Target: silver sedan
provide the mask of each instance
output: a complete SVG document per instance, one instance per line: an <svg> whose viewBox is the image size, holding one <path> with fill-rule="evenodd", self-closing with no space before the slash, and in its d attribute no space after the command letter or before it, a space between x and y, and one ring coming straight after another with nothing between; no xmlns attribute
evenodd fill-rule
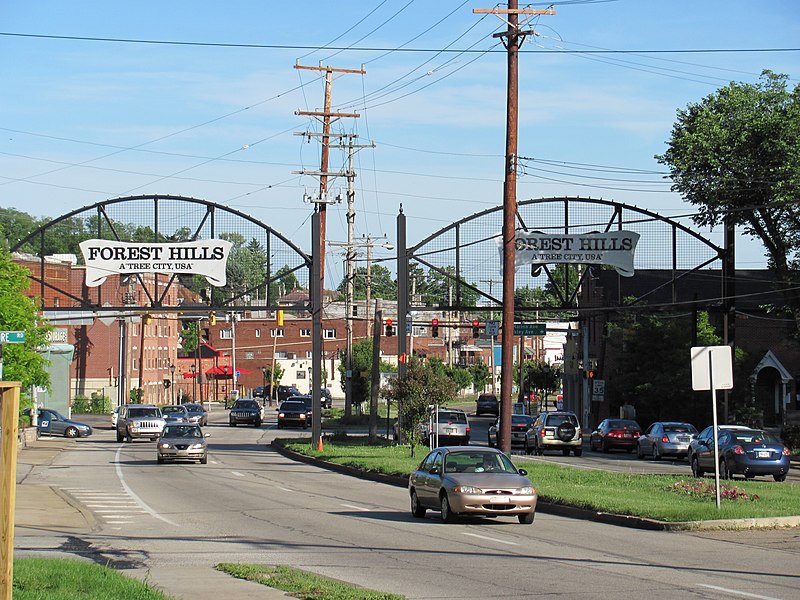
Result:
<svg viewBox="0 0 800 600"><path fill-rule="evenodd" d="M411 501L411 511L414 517L423 518L428 509L440 511L443 522L453 523L459 515L492 516L516 516L521 524L533 524L537 499L536 491L527 477L526 471L517 469L505 454L496 449L464 446L438 447L429 453L409 478L409 490Z"/></svg>
<svg viewBox="0 0 800 600"><path fill-rule="evenodd" d="M202 464L207 464L208 458L208 447L205 439L209 435L203 433L200 427L195 424L168 424L164 428L158 440L157 447L157 463L163 463L167 461L182 460L196 461Z"/></svg>
<svg viewBox="0 0 800 600"><path fill-rule="evenodd" d="M648 456L655 460L668 456L674 456L680 458L685 458L691 441L698 434L697 430L693 425L683 422L655 422L637 439L637 457L641 459Z"/></svg>

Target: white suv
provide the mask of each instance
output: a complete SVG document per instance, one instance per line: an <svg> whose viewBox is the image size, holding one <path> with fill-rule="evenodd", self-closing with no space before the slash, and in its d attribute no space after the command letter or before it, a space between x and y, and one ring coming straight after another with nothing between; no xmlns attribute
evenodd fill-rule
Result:
<svg viewBox="0 0 800 600"><path fill-rule="evenodd" d="M120 407L116 428L117 442L125 441L130 442L136 438L149 438L154 441L158 439L165 425L165 420L160 409L156 406L143 404L128 404Z"/></svg>
<svg viewBox="0 0 800 600"><path fill-rule="evenodd" d="M542 455L546 449L560 449L565 456L572 451L576 457L582 455L582 433L577 416L574 412L557 411L555 412L543 412L539 414L533 426L535 434L534 445L534 452L538 455Z"/></svg>

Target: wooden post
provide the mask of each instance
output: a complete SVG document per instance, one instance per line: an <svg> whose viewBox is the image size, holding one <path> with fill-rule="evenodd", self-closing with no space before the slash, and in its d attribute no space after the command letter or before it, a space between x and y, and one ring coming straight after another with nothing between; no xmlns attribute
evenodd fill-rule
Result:
<svg viewBox="0 0 800 600"><path fill-rule="evenodd" d="M15 511L16 479L20 390L20 382L0 382L0 430L2 434L1 446L2 452L2 467L0 471L0 503L2 507L2 521L0 525L0 567L2 571L0 575L0 600L12 600L13 574L14 522Z"/></svg>

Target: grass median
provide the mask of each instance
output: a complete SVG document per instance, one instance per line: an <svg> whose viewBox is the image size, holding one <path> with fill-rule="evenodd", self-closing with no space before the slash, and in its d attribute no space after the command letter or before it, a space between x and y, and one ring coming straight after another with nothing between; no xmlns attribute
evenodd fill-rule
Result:
<svg viewBox="0 0 800 600"><path fill-rule="evenodd" d="M721 508L716 508L713 478L696 479L691 476L688 467L686 476L671 475L628 474L584 469L530 460L520 456L511 456L517 466L526 469L541 501L560 504L602 512L646 518L670 522L800 516L800 485L785 482L732 480L724 481ZM415 468L426 453L427 447L418 447L415 458L410 456L410 447L384 442L370 444L366 438L352 437L325 441L323 452L318 452L307 439L289 439L279 440L286 448L305 455L363 470L405 477Z"/></svg>

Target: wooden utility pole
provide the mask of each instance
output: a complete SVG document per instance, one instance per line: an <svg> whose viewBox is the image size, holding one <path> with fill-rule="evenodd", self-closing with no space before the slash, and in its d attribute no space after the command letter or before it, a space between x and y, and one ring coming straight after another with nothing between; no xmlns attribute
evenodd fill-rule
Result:
<svg viewBox="0 0 800 600"><path fill-rule="evenodd" d="M11 600L13 584L14 521L15 515L17 458L20 391L20 382L1 382L0 383L0 444L2 451L2 463L0 467L0 520L0 600Z"/></svg>
<svg viewBox="0 0 800 600"><path fill-rule="evenodd" d="M554 9L519 9L517 0L509 0L508 8L474 9L473 12L479 14L495 14L508 25L508 30L493 35L501 38L507 50L507 102L506 151L503 202L503 280L502 349L500 414L500 432L499 447L505 452L511 452L511 399L513 379L513 334L514 312L515 270L515 222L517 209L516 186L518 125L518 54L521 43L532 30L524 30L520 28L519 15L526 15L523 25L536 15L555 14Z"/></svg>
<svg viewBox="0 0 800 600"><path fill-rule="evenodd" d="M295 111L295 115L313 116L322 120L323 127L322 136L321 166L319 172L296 171L292 173L312 175L319 177L319 196L313 200L316 205L315 210L319 212L320 220L320 233L318 255L321 262L320 277L324 280L324 267L326 231L326 205L333 202L328 199L328 175L336 176L340 173L329 173L329 145L331 135L330 128L333 121L343 117L357 118L361 115L357 113L331 113L331 104L333 73L346 73L365 74L365 69L338 69L327 66L305 66L297 64L293 68L320 71L325 71L325 94L323 111ZM309 137L316 134L306 133ZM322 288L324 291L324 281L322 282Z"/></svg>

